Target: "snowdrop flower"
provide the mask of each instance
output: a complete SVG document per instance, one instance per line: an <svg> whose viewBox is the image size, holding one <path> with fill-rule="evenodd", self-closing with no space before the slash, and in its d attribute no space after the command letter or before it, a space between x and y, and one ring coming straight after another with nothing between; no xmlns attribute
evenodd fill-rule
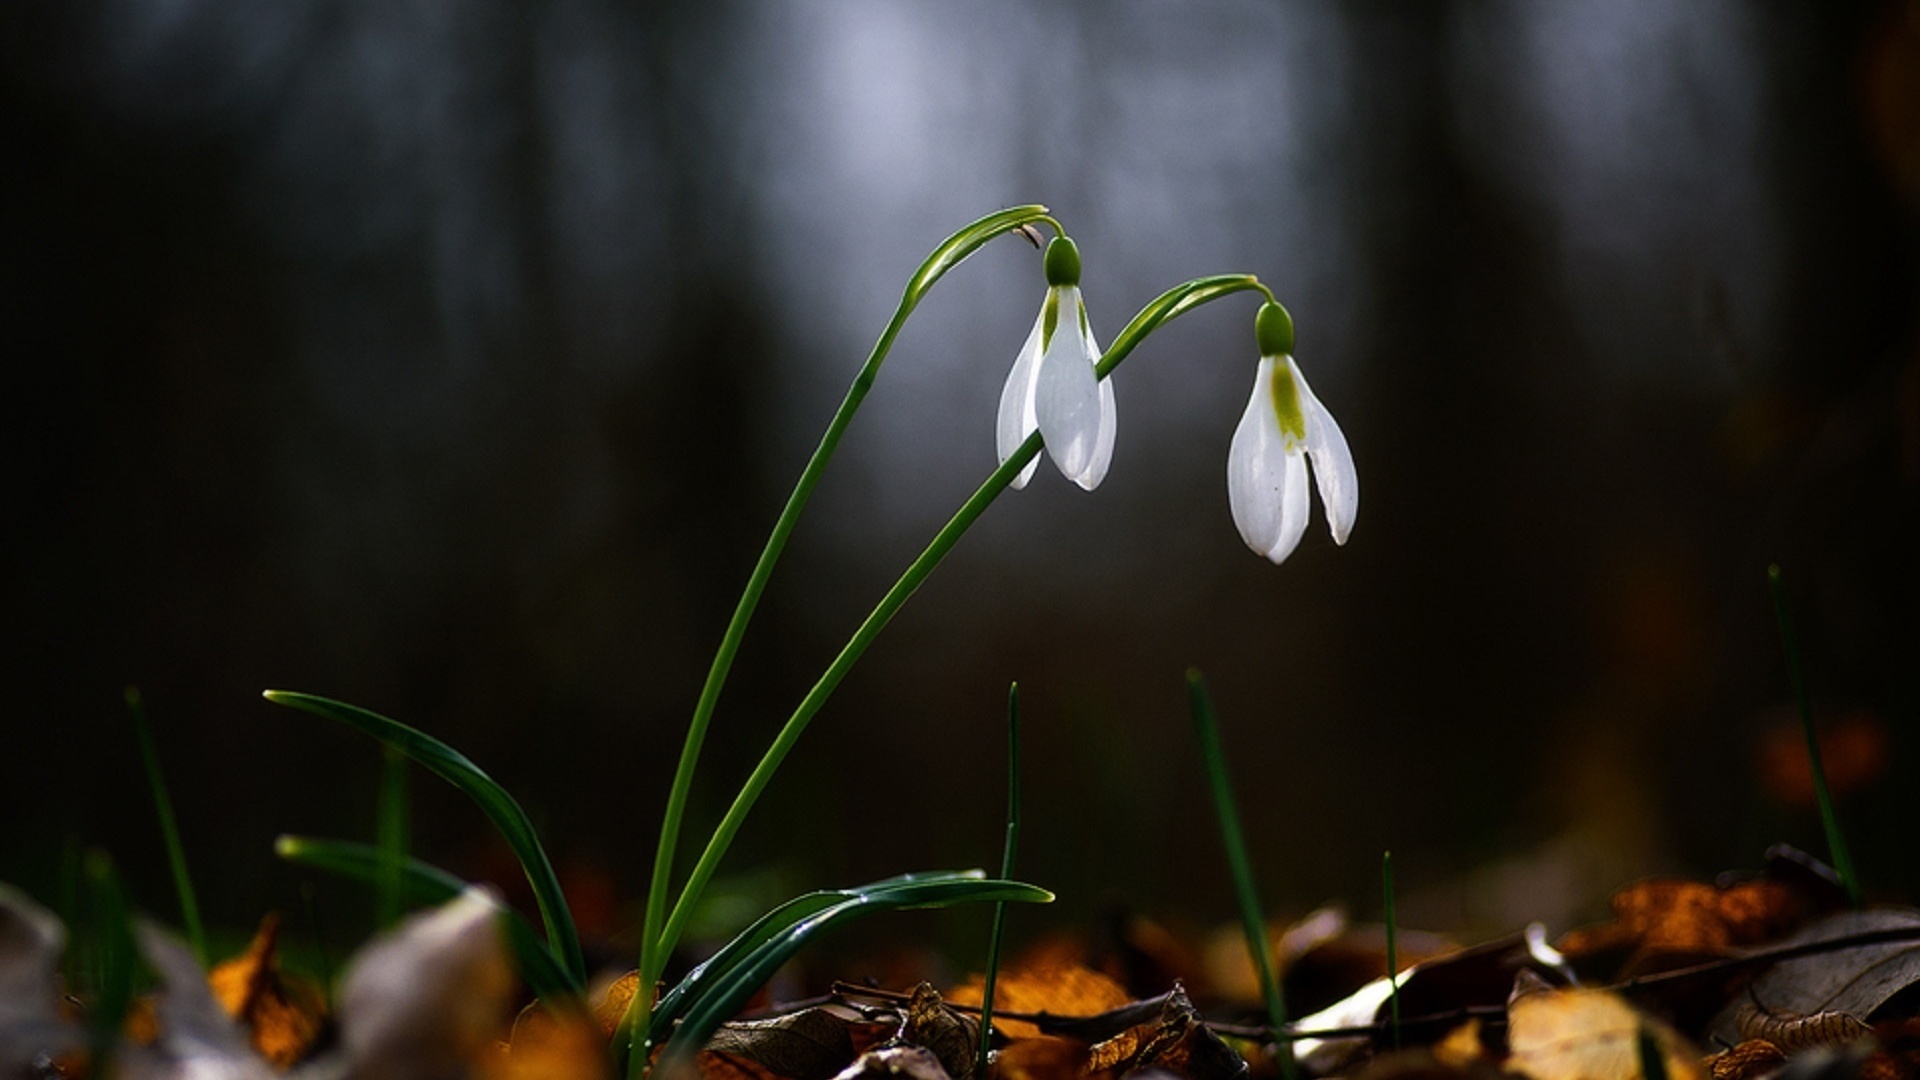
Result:
<svg viewBox="0 0 1920 1080"><path fill-rule="evenodd" d="M1352 528L1358 505L1357 477L1348 444L1334 419L1309 388L1291 355L1294 335L1290 316L1278 303L1267 302L1256 316L1256 336L1262 353L1251 398L1232 439L1227 465L1231 513L1241 536L1251 549L1279 565L1295 549L1309 517L1308 458L1334 542L1344 544Z"/></svg>
<svg viewBox="0 0 1920 1080"><path fill-rule="evenodd" d="M1047 452L1064 476L1091 492L1105 477L1111 460L1115 434L1115 401L1111 381L1097 378L1094 366L1102 351L1091 332L1078 285L1081 261L1073 241L1061 235L1050 242L1044 260L1048 291L1042 310L1013 366L1001 395L996 431L999 460L1003 464L1037 428L1043 436ZM1016 490L1024 487L1037 465L1037 457L1011 483Z"/></svg>

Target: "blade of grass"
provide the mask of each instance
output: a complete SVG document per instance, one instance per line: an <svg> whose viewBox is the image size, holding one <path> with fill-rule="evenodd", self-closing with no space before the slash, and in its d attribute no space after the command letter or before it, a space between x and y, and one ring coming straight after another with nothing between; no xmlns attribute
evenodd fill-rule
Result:
<svg viewBox="0 0 1920 1080"><path fill-rule="evenodd" d="M152 794L189 945L195 958L203 968L209 964L206 938L177 823L142 696L137 687L129 686L124 690L124 699L132 721L149 787Z"/></svg>
<svg viewBox="0 0 1920 1080"><path fill-rule="evenodd" d="M517 801L473 762L444 743L405 724L356 706L304 693L269 690L263 695L267 700L335 720L362 731L396 749L469 796L502 835L521 864L536 897L548 945L574 985L585 985L585 967L575 926L552 865L529 820Z"/></svg>
<svg viewBox="0 0 1920 1080"><path fill-rule="evenodd" d="M1862 907L1862 893L1837 817L1828 786L1790 609L1785 594L1780 567L1775 564L1768 566L1768 579L1804 733L1814 789L1832 861L1853 908Z"/></svg>
<svg viewBox="0 0 1920 1080"><path fill-rule="evenodd" d="M336 985L336 965L333 945L318 909L316 888L310 880L303 879L298 883L297 891L306 921L309 935L314 944L319 970L321 985L330 988Z"/></svg>
<svg viewBox="0 0 1920 1080"><path fill-rule="evenodd" d="M1399 972L1396 941L1397 917L1391 851L1383 852L1382 869L1386 947L1387 976L1389 980L1389 997L1392 1044L1397 1051L1401 1046L1400 1005L1398 992Z"/></svg>
<svg viewBox="0 0 1920 1080"><path fill-rule="evenodd" d="M1008 695L1008 793L1007 820L1000 877L1008 880L1012 876L1017 848L1020 818L1019 696L1017 682L1010 684ZM992 1013L1007 906L1003 900L995 904L979 1021L980 1039L975 1076L986 1080L991 1047Z"/></svg>
<svg viewBox="0 0 1920 1080"><path fill-rule="evenodd" d="M408 763L405 755L395 747L383 744L380 783L376 812L376 842L383 855L383 872L376 891L376 925L383 928L392 926L403 913L402 886L403 868L410 851Z"/></svg>
<svg viewBox="0 0 1920 1080"><path fill-rule="evenodd" d="M733 1016L766 980L799 949L820 934L869 914L897 909L944 907L962 903L996 901L1051 902L1052 893L1026 883L993 879L950 879L904 882L844 899L805 917L752 950L694 1000L668 1042L667 1054L688 1062L720 1024Z"/></svg>
<svg viewBox="0 0 1920 1080"><path fill-rule="evenodd" d="M1275 1034L1275 1054L1284 1076L1291 1080L1298 1074L1290 1044L1279 1038L1287 1023L1285 1004L1273 972L1263 912L1257 896L1251 866L1229 782L1226 760L1208 691L1200 672L1190 668L1187 677L1190 705L1240 909L1247 946L1255 964L1266 1005L1269 1022Z"/></svg>
<svg viewBox="0 0 1920 1080"><path fill-rule="evenodd" d="M417 859L403 858L397 866L390 863L387 849L357 843L284 835L275 840L275 853L286 861L338 874L384 889L390 879L397 891L396 898L422 904L442 904L464 893L471 884L444 870ZM544 1000L578 1001L585 988L569 976L523 915L502 907L505 932L521 978L535 994Z"/></svg>
<svg viewBox="0 0 1920 1080"><path fill-rule="evenodd" d="M1669 1075L1662 1049L1654 1033L1646 1024L1642 1023L1636 1027L1636 1049L1641 1072L1641 1080L1668 1080Z"/></svg>
<svg viewBox="0 0 1920 1080"><path fill-rule="evenodd" d="M87 1016L91 1054L88 1075L113 1076L112 1060L118 1048L123 1026L134 1001L137 954L130 909L117 871L111 858L104 852L94 848L85 855L85 870L90 903L89 930L100 966L93 1004Z"/></svg>

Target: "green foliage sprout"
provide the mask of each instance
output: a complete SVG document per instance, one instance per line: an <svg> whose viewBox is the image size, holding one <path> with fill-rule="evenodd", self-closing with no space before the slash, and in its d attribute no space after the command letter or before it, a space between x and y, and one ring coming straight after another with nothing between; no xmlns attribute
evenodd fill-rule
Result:
<svg viewBox="0 0 1920 1080"><path fill-rule="evenodd" d="M1247 947L1258 975L1275 1043L1274 1051L1283 1075L1292 1080L1298 1073L1290 1042L1282 1038L1288 1024L1284 998L1272 968L1270 947L1262 908L1257 895L1251 863L1229 781L1226 758L1209 694L1202 674L1191 668L1187 675L1189 703L1234 884Z"/></svg>
<svg viewBox="0 0 1920 1080"><path fill-rule="evenodd" d="M1769 584L1806 744L1812 780L1831 859L1852 907L1858 910L1862 905L1862 893L1846 842L1840 827L1828 785L1790 608L1785 593L1780 567L1774 563L1767 568Z"/></svg>

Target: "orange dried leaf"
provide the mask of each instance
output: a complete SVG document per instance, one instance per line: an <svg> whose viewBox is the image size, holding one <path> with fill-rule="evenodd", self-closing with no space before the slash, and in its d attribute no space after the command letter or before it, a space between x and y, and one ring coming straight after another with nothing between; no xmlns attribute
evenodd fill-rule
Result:
<svg viewBox="0 0 1920 1080"><path fill-rule="evenodd" d="M993 1069L994 1080L1060 1080L1071 1077L1086 1077L1100 1072L1091 1066L1089 1048L1081 1041L1054 1036L1037 1036L1016 1040L995 1055Z"/></svg>
<svg viewBox="0 0 1920 1080"><path fill-rule="evenodd" d="M1473 1063L1484 1061L1487 1057L1482 1037L1482 1025L1480 1019L1474 1018L1455 1028L1432 1046L1431 1050L1435 1059L1443 1065L1454 1068L1464 1068Z"/></svg>
<svg viewBox="0 0 1920 1080"><path fill-rule="evenodd" d="M1520 1073L1537 1080L1644 1080L1640 1056L1641 1032L1652 1035L1670 1080L1706 1080L1699 1054L1665 1023L1636 1010L1618 995L1606 991L1578 989L1529 994L1514 1001L1509 1010L1507 1071Z"/></svg>
<svg viewBox="0 0 1920 1080"><path fill-rule="evenodd" d="M216 966L207 978L213 994L223 1009L247 1030L254 1049L277 1069L286 1070L303 1058L319 1036L324 1020L324 1006L317 988L282 976L277 957L278 914L264 916L250 944L241 954Z"/></svg>
<svg viewBox="0 0 1920 1080"><path fill-rule="evenodd" d="M1764 1039L1751 1039L1710 1057L1705 1063L1712 1080L1749 1080L1777 1069L1786 1059L1786 1055L1779 1047Z"/></svg>
<svg viewBox="0 0 1920 1080"><path fill-rule="evenodd" d="M1804 913L1799 899L1788 885L1768 880L1745 882L1722 889L1705 883L1667 879L1638 882L1612 896L1613 923L1567 933L1556 946L1571 960L1577 961L1617 951L1629 954L1621 974L1629 976L1726 955L1730 948L1767 942L1791 930Z"/></svg>
<svg viewBox="0 0 1920 1080"><path fill-rule="evenodd" d="M537 1002L522 1010L513 1026L510 1042L503 1052L487 1061L482 1071L482 1080L606 1080L612 1073L606 1039L594 1017L576 1010L557 1010Z"/></svg>
<svg viewBox="0 0 1920 1080"><path fill-rule="evenodd" d="M593 1008L593 1015L605 1038L612 1038L631 1003L639 985L639 975L637 969L619 977L606 987Z"/></svg>
<svg viewBox="0 0 1920 1080"><path fill-rule="evenodd" d="M1041 1031L1032 1023L1001 1018L1001 1012L1028 1013L1044 1012L1061 1016L1091 1016L1129 1004L1130 998L1122 986L1111 978L1085 966L1048 957L1036 965L1024 965L1000 973L996 981L993 1025L1001 1032L1014 1040L1038 1036ZM978 1006L983 998L983 976L975 975L966 983L949 991L946 998L955 1004Z"/></svg>

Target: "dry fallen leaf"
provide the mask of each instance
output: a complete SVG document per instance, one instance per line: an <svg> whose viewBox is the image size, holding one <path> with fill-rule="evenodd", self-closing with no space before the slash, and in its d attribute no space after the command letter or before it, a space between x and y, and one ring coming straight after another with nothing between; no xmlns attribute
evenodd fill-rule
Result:
<svg viewBox="0 0 1920 1080"><path fill-rule="evenodd" d="M0 1076L30 1075L31 1064L36 1055L69 1053L79 1048L81 1029L60 1014L57 971L66 936L58 918L14 888L0 884Z"/></svg>
<svg viewBox="0 0 1920 1080"><path fill-rule="evenodd" d="M1248 1064L1204 1024L1182 991L1176 990L1166 998L1159 1020L1133 1027L1091 1048L1086 1071L1114 1071L1123 1075L1141 1069L1164 1069L1193 1080L1235 1080L1248 1074Z"/></svg>
<svg viewBox="0 0 1920 1080"><path fill-rule="evenodd" d="M1088 1046L1079 1040L1052 1036L1037 1035L1017 1039L995 1055L992 1074L999 1080L1059 1080L1064 1077L1082 1077L1094 1073L1088 1066L1090 1055Z"/></svg>
<svg viewBox="0 0 1920 1080"><path fill-rule="evenodd" d="M613 1036L631 1003L638 986L639 976L637 970L621 976L608 985L598 998L597 1003L593 1007L593 1014L604 1035L609 1039Z"/></svg>
<svg viewBox="0 0 1920 1080"><path fill-rule="evenodd" d="M1698 1053L1664 1022L1635 1010L1625 999L1608 991L1578 989L1529 994L1515 1000L1509 1010L1507 1034L1510 1052L1505 1068L1538 1080L1643 1080L1640 1043L1643 1032L1651 1036L1670 1080L1705 1080Z"/></svg>
<svg viewBox="0 0 1920 1080"><path fill-rule="evenodd" d="M537 1001L521 1011L513 1026L510 1041L499 1053L485 1060L481 1080L607 1080L612 1074L606 1039L592 1015L573 1009L555 1009Z"/></svg>
<svg viewBox="0 0 1920 1080"><path fill-rule="evenodd" d="M712 1077L718 1072L746 1072L740 1065L707 1061L708 1055L721 1055L764 1068L768 1074L790 1080L828 1080L856 1060L857 1052L851 1032L853 1025L864 1022L856 1014L831 1006L820 1006L781 1016L724 1023L709 1040L700 1061L702 1074Z"/></svg>
<svg viewBox="0 0 1920 1080"><path fill-rule="evenodd" d="M1777 1069L1786 1059L1786 1055L1779 1047L1764 1039L1752 1039L1709 1057L1705 1063L1712 1080L1749 1080Z"/></svg>
<svg viewBox="0 0 1920 1080"><path fill-rule="evenodd" d="M245 952L216 966L207 976L212 992L226 1012L248 1030L253 1048L276 1068L286 1070L306 1055L323 1027L324 1006L317 988L282 977L277 958L278 915L270 914L264 918Z"/></svg>
<svg viewBox="0 0 1920 1080"><path fill-rule="evenodd" d="M933 1053L953 1080L966 1080L973 1074L979 1047L979 1022L948 1007L939 994L930 984L923 982L914 988L898 1041L927 1049Z"/></svg>
<svg viewBox="0 0 1920 1080"><path fill-rule="evenodd" d="M1789 932L1804 916L1804 906L1793 888L1774 880L1747 881L1724 888L1698 882L1665 879L1638 882L1616 893L1610 902L1616 918L1610 924L1568 932L1555 946L1575 965L1617 954L1625 955L1617 976L1625 978L1726 956L1732 948L1762 944Z"/></svg>
<svg viewBox="0 0 1920 1080"><path fill-rule="evenodd" d="M934 1055L924 1048L907 1046L891 1046L868 1051L837 1076L836 1080L951 1080Z"/></svg>
<svg viewBox="0 0 1920 1080"><path fill-rule="evenodd" d="M507 1017L516 983L499 922L500 907L490 890L471 888L441 907L409 917L398 928L359 951L342 980L337 1002L342 1048L354 1080L412 1080L419 1077L459 1076L490 1054Z"/></svg>
<svg viewBox="0 0 1920 1080"><path fill-rule="evenodd" d="M1897 994L1920 982L1920 940L1837 949L1777 963L1760 976L1716 1017L1709 1029L1714 1039L1731 1045L1741 1040L1741 1013L1755 1007L1776 1017L1802 1018L1835 1012L1871 1023L1877 1011ZM1910 929L1920 932L1920 911L1902 908L1877 908L1859 912L1843 912L1824 918L1779 944L1787 946L1833 940L1874 931Z"/></svg>
<svg viewBox="0 0 1920 1080"><path fill-rule="evenodd" d="M1002 1018L1001 1011L1082 1017L1095 1015L1127 1005L1130 997L1118 982L1105 975L1051 954L1002 971L996 980L993 1024L1000 1033L1017 1040L1041 1034L1033 1023ZM964 984L951 990L945 997L954 1004L978 1006L982 1001L982 977L977 975Z"/></svg>

